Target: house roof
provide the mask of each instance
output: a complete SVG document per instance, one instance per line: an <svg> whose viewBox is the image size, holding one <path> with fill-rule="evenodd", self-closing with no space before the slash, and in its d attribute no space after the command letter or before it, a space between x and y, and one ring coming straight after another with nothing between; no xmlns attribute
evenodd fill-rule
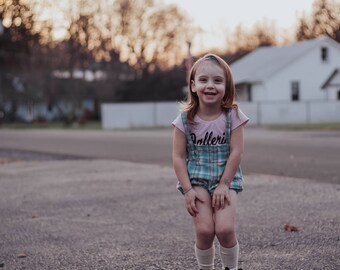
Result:
<svg viewBox="0 0 340 270"><path fill-rule="evenodd" d="M307 53L308 51L325 42L335 44L340 48L340 44L328 37L324 36L323 37L304 41L285 46L269 47L261 47L243 57L231 65L231 69L233 74L235 84L248 83L261 82L279 71Z"/></svg>

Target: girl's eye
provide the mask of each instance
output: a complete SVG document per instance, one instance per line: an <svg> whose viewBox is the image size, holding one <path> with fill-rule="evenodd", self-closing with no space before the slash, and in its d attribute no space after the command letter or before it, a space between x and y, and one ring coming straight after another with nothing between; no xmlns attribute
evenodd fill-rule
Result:
<svg viewBox="0 0 340 270"><path fill-rule="evenodd" d="M206 82L207 80L208 79L202 78L198 81L202 82Z"/></svg>

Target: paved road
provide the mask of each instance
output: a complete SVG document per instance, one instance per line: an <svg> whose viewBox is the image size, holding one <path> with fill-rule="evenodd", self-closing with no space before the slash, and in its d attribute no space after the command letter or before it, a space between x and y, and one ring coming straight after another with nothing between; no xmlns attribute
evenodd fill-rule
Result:
<svg viewBox="0 0 340 270"><path fill-rule="evenodd" d="M15 150L36 151L66 157L100 158L171 166L171 140L172 132L170 128L161 130L140 130L118 131L76 131L54 130L0 130L0 157L8 155ZM256 173L286 176L300 178L306 178L318 181L340 184L340 131L311 131L295 132L273 131L251 127L246 129L245 138L245 153L242 166L245 173Z"/></svg>
<svg viewBox="0 0 340 270"><path fill-rule="evenodd" d="M30 269L42 270L49 269L67 270L71 269L126 270L195 269L196 264L193 252L194 239L191 220L184 207L182 197L175 189L176 180L171 165L171 129L166 130L110 131L93 131L31 130L24 131L0 130L0 161L6 159L28 159L28 162L14 162L0 166L0 267L7 270ZM240 194L238 201L238 237L241 247L240 268L254 270L319 269L340 270L339 252L340 234L338 207L340 200L339 170L340 132L275 132L262 129L247 128L246 136L246 152L243 166L246 173L245 191ZM296 175L300 178L310 178L339 184L328 184L321 182L277 176L272 174ZM298 227L298 232L286 232L283 227L288 222ZM215 269L222 269L217 255ZM54 160L43 162L36 162L31 160ZM258 171L263 174L251 174Z"/></svg>
<svg viewBox="0 0 340 270"><path fill-rule="evenodd" d="M4 270L170 270L197 269L193 250L194 240L192 221L185 208L183 198L175 188L176 182L172 167L110 160L90 160L20 161L0 166L0 264ZM246 270L339 270L340 220L338 208L340 201L340 185L312 182L307 180L265 175L247 174L245 184L245 191L238 196L238 238L241 250L239 266ZM283 225L287 223L297 226L298 231L294 232L285 231ZM221 269L220 257L216 254L216 270Z"/></svg>

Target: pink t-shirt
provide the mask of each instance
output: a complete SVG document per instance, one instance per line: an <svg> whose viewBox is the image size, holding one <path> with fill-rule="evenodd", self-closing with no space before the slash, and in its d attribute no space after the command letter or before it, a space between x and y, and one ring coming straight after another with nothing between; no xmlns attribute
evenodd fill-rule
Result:
<svg viewBox="0 0 340 270"><path fill-rule="evenodd" d="M211 145L226 144L226 116L223 112L219 117L214 120L208 121L202 119L197 115L193 118L196 123L195 127L190 130L191 134L194 144L201 145ZM233 108L231 111L231 117L230 115L231 123L231 131L240 126L241 125L245 125L250 119L238 108ZM176 127L184 133L186 132L184 126L180 113L172 123L172 125Z"/></svg>

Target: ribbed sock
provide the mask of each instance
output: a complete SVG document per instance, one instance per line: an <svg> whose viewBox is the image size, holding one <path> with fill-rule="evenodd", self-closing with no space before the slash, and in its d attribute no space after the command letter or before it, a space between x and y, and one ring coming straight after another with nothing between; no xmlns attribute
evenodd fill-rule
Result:
<svg viewBox="0 0 340 270"><path fill-rule="evenodd" d="M239 246L238 241L237 243L234 247L230 248L225 248L220 245L220 255L223 267L223 270L226 266L227 267L231 270L236 270L238 267L239 250Z"/></svg>
<svg viewBox="0 0 340 270"><path fill-rule="evenodd" d="M214 269L215 248L213 243L212 247L206 250L201 250L196 247L196 244L195 247L195 253L196 257L199 267L199 269L206 270L210 270Z"/></svg>

